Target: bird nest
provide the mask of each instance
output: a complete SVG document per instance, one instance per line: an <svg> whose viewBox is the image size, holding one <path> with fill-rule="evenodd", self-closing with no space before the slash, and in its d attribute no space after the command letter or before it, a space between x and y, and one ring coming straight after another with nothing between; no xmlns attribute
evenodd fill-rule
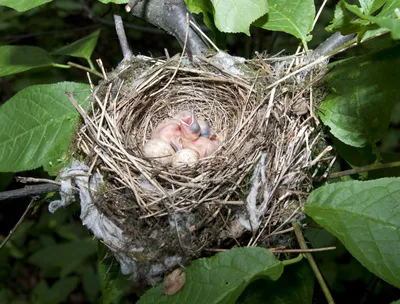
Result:
<svg viewBox="0 0 400 304"><path fill-rule="evenodd" d="M84 120L77 133L76 150L85 164L102 175L106 181L96 194L94 202L99 211L122 231L123 241L112 244L103 238L104 243L116 254L117 259L131 267L122 267L124 272L154 283L162 273L201 255L207 250L216 250L243 245L265 245L291 220L301 216L306 198L312 187L311 169L321 158L325 146L321 134L316 131L318 122L313 113L315 105L322 99L325 90L314 87L325 71L318 67L290 75L304 59L303 55L263 58L245 61L219 52L216 56L205 58L199 57L194 60L179 56L166 60L136 57L107 76L92 92L91 102L86 111L80 110ZM144 156L143 147L158 124L182 110L190 110L207 120L221 140L221 144L213 154L200 159L192 166L173 167Z"/></svg>

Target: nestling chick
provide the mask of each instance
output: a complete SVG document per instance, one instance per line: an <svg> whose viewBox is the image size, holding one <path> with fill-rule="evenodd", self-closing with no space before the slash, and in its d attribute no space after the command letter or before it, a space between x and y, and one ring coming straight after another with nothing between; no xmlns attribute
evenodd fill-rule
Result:
<svg viewBox="0 0 400 304"><path fill-rule="evenodd" d="M193 111L186 110L178 113L174 118L178 120L179 120L181 129L181 137L186 140L191 141L193 141L199 138L201 130Z"/></svg>
<svg viewBox="0 0 400 304"><path fill-rule="evenodd" d="M168 118L161 122L156 128L153 132L152 135L151 139L156 140L161 140L177 148L178 150L182 148L181 141L180 143L181 133L181 129L179 120L172 118Z"/></svg>
<svg viewBox="0 0 400 304"><path fill-rule="evenodd" d="M184 149L190 149L197 152L201 158L209 156L215 152L218 148L220 144L220 141L216 138L211 139L204 137L199 137L197 140L193 141L188 141L184 140L182 141Z"/></svg>

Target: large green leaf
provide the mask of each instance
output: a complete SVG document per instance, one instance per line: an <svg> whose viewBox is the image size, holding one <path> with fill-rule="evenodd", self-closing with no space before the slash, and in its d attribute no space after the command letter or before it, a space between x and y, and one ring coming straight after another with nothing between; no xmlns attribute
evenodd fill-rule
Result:
<svg viewBox="0 0 400 304"><path fill-rule="evenodd" d="M326 77L331 92L324 100L319 109L319 115L324 124L329 126L333 135L346 144L356 147L363 147L377 142L385 135L390 121L391 114L395 101L400 95L400 89L398 82L400 75L400 69L394 67L400 66L400 44L388 49L342 61L336 64Z"/></svg>
<svg viewBox="0 0 400 304"><path fill-rule="evenodd" d="M106 246L99 242L98 243L98 271L100 278L101 288L103 300L102 303L105 304L113 303L118 297L122 296L127 287L132 285L132 281L129 280L129 277L125 276L120 272L120 268L119 263L115 262L115 257L111 254Z"/></svg>
<svg viewBox="0 0 400 304"><path fill-rule="evenodd" d="M40 267L45 271L49 271L55 268L56 269L60 270L60 276L65 276L71 272L80 270L85 260L97 252L96 244L91 240L77 240L66 243L51 245L35 252L27 261Z"/></svg>
<svg viewBox="0 0 400 304"><path fill-rule="evenodd" d="M46 3L53 1L54 0L0 0L0 5L2 6L6 6L14 9L20 12L23 12Z"/></svg>
<svg viewBox="0 0 400 304"><path fill-rule="evenodd" d="M177 303L181 304L190 303L194 303L198 304L205 303L234 303L238 298L249 283L259 278L265 278L271 280L277 280L281 275L283 270L283 266L270 251L262 248L252 247L254 248L235 248L226 252L220 253L210 258L203 258L193 261L191 265L185 268L186 280L184 287L176 294L172 296L161 296L161 292L163 287L161 284L145 293L138 303L144 304L163 303Z"/></svg>
<svg viewBox="0 0 400 304"><path fill-rule="evenodd" d="M400 287L400 178L384 178L370 181L353 181L330 184L317 189L310 194L306 206L306 213L340 240L354 257L358 259L368 270L395 286Z"/></svg>
<svg viewBox="0 0 400 304"><path fill-rule="evenodd" d="M246 0L211 0L215 11L215 24L218 29L223 32L234 33L242 32L248 35L250 35L249 29L251 24L257 19L264 15L268 12L268 2L264 0L254 0L250 1Z"/></svg>
<svg viewBox="0 0 400 304"><path fill-rule="evenodd" d="M32 69L40 67L51 66L53 63L47 51L41 48L32 46L19 46L8 45L4 46L0 46L0 76L4 76L18 73L26 71Z"/></svg>
<svg viewBox="0 0 400 304"><path fill-rule="evenodd" d="M62 82L56 84L32 86L22 90L0 107L0 172L15 172L28 170L43 166L52 173L64 165L63 161L67 152L78 118L78 114L65 92L75 92L80 103L83 105L88 94L88 85L79 83Z"/></svg>
<svg viewBox="0 0 400 304"><path fill-rule="evenodd" d="M307 47L307 43L312 37L308 35L311 30L315 15L315 6L313 0L304 0L300 1L294 0L269 0L269 13L255 22L254 25L268 30L277 31L282 31L290 34L302 40L304 46Z"/></svg>
<svg viewBox="0 0 400 304"><path fill-rule="evenodd" d="M88 60L90 60L90 58L96 45L100 33L100 29L91 34L72 43L54 51L51 53L62 55L84 58Z"/></svg>
<svg viewBox="0 0 400 304"><path fill-rule="evenodd" d="M250 284L236 302L238 304L268 303L269 304L308 304L312 303L314 287L314 275L307 261L303 260L302 262L293 265L285 266L282 276L276 281L258 280Z"/></svg>

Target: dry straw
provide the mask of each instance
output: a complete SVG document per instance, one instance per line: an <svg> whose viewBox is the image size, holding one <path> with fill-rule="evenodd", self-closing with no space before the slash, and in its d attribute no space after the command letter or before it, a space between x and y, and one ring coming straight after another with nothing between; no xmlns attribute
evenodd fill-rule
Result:
<svg viewBox="0 0 400 304"><path fill-rule="evenodd" d="M165 261L166 257L179 255L181 262L200 256L203 249L228 248L235 246L256 246L273 240L291 219L301 217L305 200L312 187L312 175L320 163L330 162L324 140L318 130L318 122L314 115L315 107L324 96L324 90L315 87L325 72L316 64L311 64L307 70L298 72L306 57L302 52L286 57L259 57L244 62L224 54L211 57L196 57L193 61L185 57L174 57L166 61L147 58L136 58L116 73L111 74L97 87L92 89L92 101L86 110L76 106L84 120L77 134L76 151L90 168L99 171L107 181L96 200L96 207L124 231L130 242L117 250L127 250L133 246L143 248L140 252L146 263ZM211 156L199 160L194 167L175 168L162 165L143 156L142 148L158 123L184 109L193 109L196 115L207 119L218 135L223 138L221 147ZM231 71L242 71L240 76ZM132 259L141 260L136 254Z"/></svg>

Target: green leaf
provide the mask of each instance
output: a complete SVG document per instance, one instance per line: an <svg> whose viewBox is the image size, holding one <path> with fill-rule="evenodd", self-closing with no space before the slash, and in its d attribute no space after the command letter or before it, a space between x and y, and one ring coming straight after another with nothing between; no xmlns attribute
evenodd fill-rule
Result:
<svg viewBox="0 0 400 304"><path fill-rule="evenodd" d="M128 3L128 0L98 0L101 2L106 4L110 3L123 4Z"/></svg>
<svg viewBox="0 0 400 304"><path fill-rule="evenodd" d="M349 59L336 63L333 69L328 73L326 80L331 90L322 103L319 110L319 115L324 124L329 127L332 134L347 145L358 147L364 147L368 144L373 144L383 138L389 125L391 113L396 99L400 94L400 88L397 80L400 76L400 69L393 68L400 65L400 45L387 49L381 50L377 52Z"/></svg>
<svg viewBox="0 0 400 304"><path fill-rule="evenodd" d="M16 10L20 12L23 12L52 1L53 0L0 0L0 5L2 6L6 6Z"/></svg>
<svg viewBox="0 0 400 304"><path fill-rule="evenodd" d="M64 55L76 57L85 58L86 60L90 60L90 58L96 45L100 32L100 30L98 30L87 36L61 48L52 52L54 54Z"/></svg>
<svg viewBox="0 0 400 304"><path fill-rule="evenodd" d="M276 281L258 280L250 284L236 302L238 304L268 303L269 304L308 304L312 303L314 287L314 275L307 261L304 260L299 263L291 265L285 267L282 276Z"/></svg>
<svg viewBox="0 0 400 304"><path fill-rule="evenodd" d="M396 14L395 13L395 9L400 7L400 0L390 0L392 1L387 1L380 12L376 16L376 17L383 18L397 18ZM385 28L377 28L379 29L370 30L366 32L362 39L362 41L364 41L376 35L381 34L387 31Z"/></svg>
<svg viewBox="0 0 400 304"><path fill-rule="evenodd" d="M317 189L309 195L306 205L306 213L340 240L351 254L363 264L367 269L391 284L400 287L400 204L400 178L384 178L371 181L353 181L330 184Z"/></svg>
<svg viewBox="0 0 400 304"><path fill-rule="evenodd" d="M346 4L344 1L340 1L335 8L334 14L334 18L329 26L325 27L327 31L332 32L340 31L344 35L350 34L352 33L361 32L365 31L370 24L370 22L365 20L355 19L349 15L348 11L346 8Z"/></svg>
<svg viewBox="0 0 400 304"><path fill-rule="evenodd" d="M96 244L91 240L76 240L68 243L52 245L39 250L29 257L29 262L42 268L43 270L48 271L55 268L60 270L60 276L65 276L72 272L80 269L85 260L97 252Z"/></svg>
<svg viewBox="0 0 400 304"><path fill-rule="evenodd" d="M96 273L91 265L85 265L83 269L82 270L82 283L83 289L88 299L91 303L97 303L96 298L97 300L100 290L100 283L98 273Z"/></svg>
<svg viewBox="0 0 400 304"><path fill-rule="evenodd" d="M369 14L373 13L378 9L384 5L387 0L359 0L361 8L365 14Z"/></svg>
<svg viewBox="0 0 400 304"><path fill-rule="evenodd" d="M14 74L41 67L52 66L53 63L47 51L41 48L32 46L21 46L8 45L4 46L0 46L0 76L4 76Z"/></svg>
<svg viewBox="0 0 400 304"><path fill-rule="evenodd" d="M99 242L98 243L98 270L100 278L101 288L103 299L103 304L107 304L111 303L122 295L127 288L132 285L132 283L127 276L122 275L119 264L115 260L114 256L109 252L108 248Z"/></svg>
<svg viewBox="0 0 400 304"><path fill-rule="evenodd" d="M264 277L274 281L278 279L281 275L283 270L283 266L270 251L257 247L251 248L235 248L226 252L220 253L210 258L203 258L193 261L191 265L185 269L186 279L184 287L176 294L172 296L161 296L161 292L163 287L161 284L145 293L138 303L142 304L151 303L194 303L198 304L205 303L234 303L249 283L257 279Z"/></svg>
<svg viewBox="0 0 400 304"><path fill-rule="evenodd" d="M331 136L332 141L334 146L336 150L345 161L352 167L359 167L371 164L376 160L376 156L374 156L373 152L371 144L361 148L349 146L337 139L333 136Z"/></svg>
<svg viewBox="0 0 400 304"><path fill-rule="evenodd" d="M88 95L88 85L79 83L67 82L62 82L54 84L31 86L20 91L0 107L0 172L15 172L28 170L44 166L52 174L65 164L63 155L67 152L78 118L78 114L65 92L75 92L79 103L85 104L85 100Z"/></svg>
<svg viewBox="0 0 400 304"><path fill-rule="evenodd" d="M369 16L362 13L361 9L356 6L347 4L345 4L347 9L356 15L361 18L369 21L375 23L381 27L389 30L391 33L393 39L400 39L400 19L396 18L378 17Z"/></svg>
<svg viewBox="0 0 400 304"><path fill-rule="evenodd" d="M221 32L234 33L242 32L248 35L250 35L249 27L257 19L264 15L268 12L268 2L264 0L254 0L250 1L246 0L211 0L215 11L214 15L216 28L217 27Z"/></svg>
<svg viewBox="0 0 400 304"><path fill-rule="evenodd" d="M254 25L268 30L277 31L282 31L293 35L301 40L305 48L307 48L307 43L312 37L308 35L312 28L312 26L315 16L315 8L313 0L304 0L300 1L294 0L269 0L269 13L255 22Z"/></svg>
<svg viewBox="0 0 400 304"><path fill-rule="evenodd" d="M58 303L66 301L68 297L71 293L77 286L79 282L78 277L68 277L64 278L61 278L54 283L50 288L45 280L40 281L35 287L33 291L32 299L34 304L51 304Z"/></svg>

